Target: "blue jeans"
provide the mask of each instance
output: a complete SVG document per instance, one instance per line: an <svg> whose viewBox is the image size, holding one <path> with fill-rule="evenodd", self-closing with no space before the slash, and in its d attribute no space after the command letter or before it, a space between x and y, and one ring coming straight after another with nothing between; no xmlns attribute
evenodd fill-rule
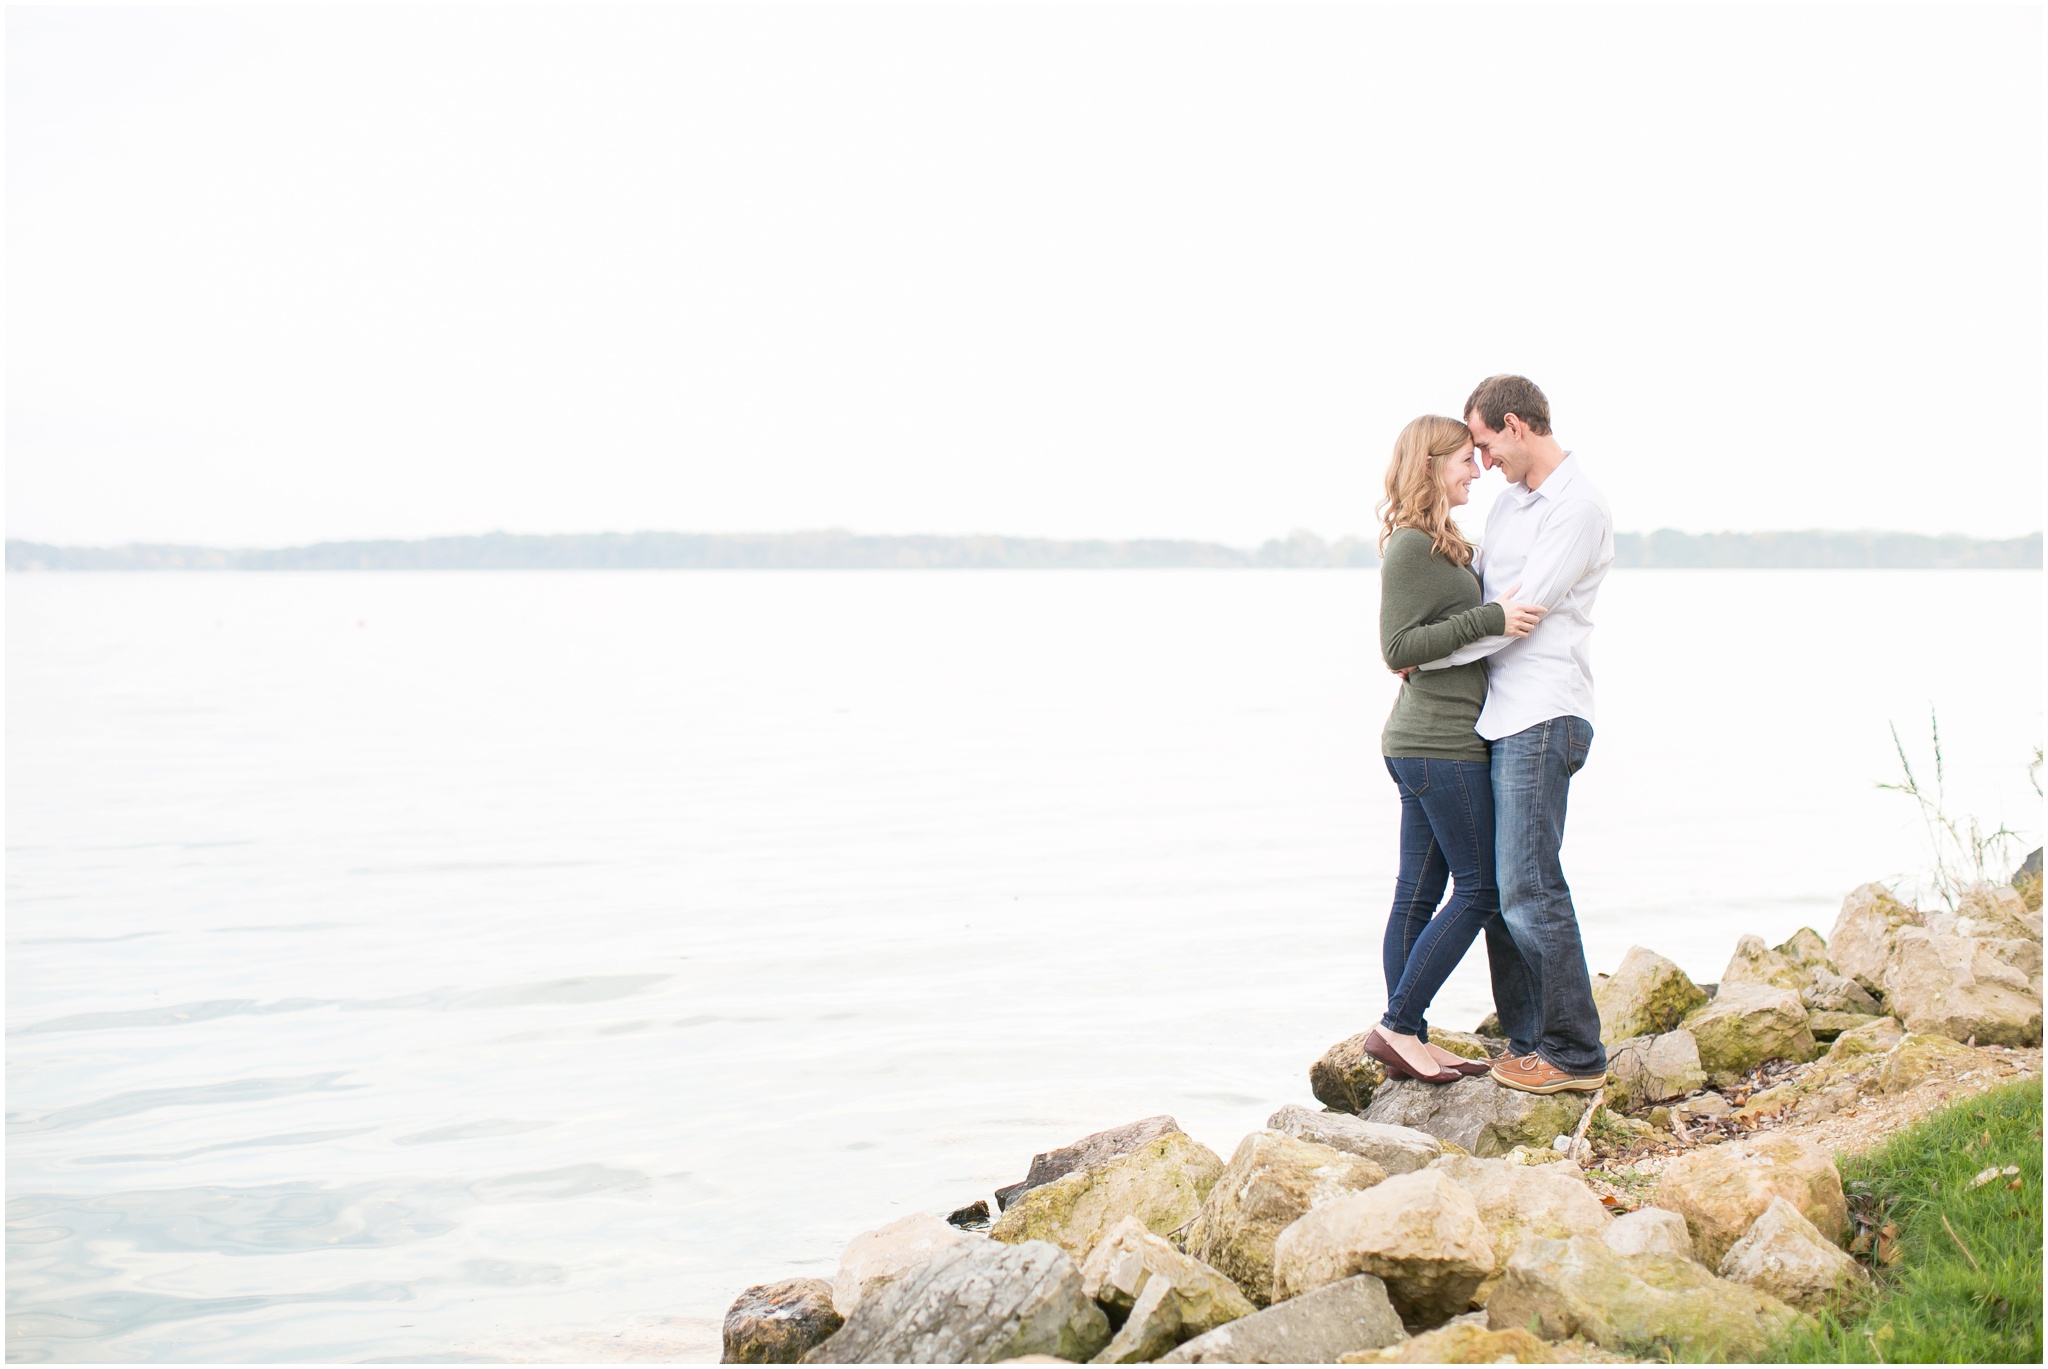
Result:
<svg viewBox="0 0 2048 1369"><path fill-rule="evenodd" d="M1502 921L1520 962L1493 960L1496 1008L1514 1053L1534 1052L1565 1073L1583 1076L1605 1073L1607 1062L1573 903L1559 862L1571 779L1584 765L1594 735L1590 722L1562 715L1491 743L1491 775L1497 822L1497 870Z"/></svg>
<svg viewBox="0 0 2048 1369"><path fill-rule="evenodd" d="M1383 963L1389 989L1382 1027L1427 1040L1426 1012L1432 1000L1486 923L1499 920L1495 875L1494 797L1487 763L1388 756L1385 764L1397 785L1401 799L1400 862L1393 904L1383 942ZM1440 912L1436 909L1448 879L1455 880L1453 896Z"/></svg>

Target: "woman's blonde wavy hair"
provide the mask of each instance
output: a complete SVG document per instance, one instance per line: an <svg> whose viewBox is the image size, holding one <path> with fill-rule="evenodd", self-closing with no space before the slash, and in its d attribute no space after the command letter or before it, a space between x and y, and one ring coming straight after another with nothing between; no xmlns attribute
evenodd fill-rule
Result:
<svg viewBox="0 0 2048 1369"><path fill-rule="evenodd" d="M1438 553L1459 566L1470 566L1476 549L1451 519L1451 508L1442 476L1444 462L1473 442L1468 425L1456 419L1428 414L1410 422L1397 437L1385 477L1385 498L1376 506L1383 525L1378 544L1382 557L1394 531L1407 526L1429 534Z"/></svg>

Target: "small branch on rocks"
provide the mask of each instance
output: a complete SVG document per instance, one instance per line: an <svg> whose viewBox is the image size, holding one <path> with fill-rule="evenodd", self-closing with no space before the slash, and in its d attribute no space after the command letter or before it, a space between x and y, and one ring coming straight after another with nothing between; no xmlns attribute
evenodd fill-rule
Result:
<svg viewBox="0 0 2048 1369"><path fill-rule="evenodd" d="M1595 1092L1588 1106L1579 1121L1567 1152L1568 1157L1583 1166L1592 1160L1590 1146L1585 1139L1593 1118L1604 1103L1604 1087Z"/></svg>

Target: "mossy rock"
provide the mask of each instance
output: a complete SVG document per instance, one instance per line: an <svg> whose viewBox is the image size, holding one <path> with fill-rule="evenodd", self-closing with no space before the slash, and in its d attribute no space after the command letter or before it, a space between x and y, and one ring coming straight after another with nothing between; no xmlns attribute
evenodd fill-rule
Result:
<svg viewBox="0 0 2048 1369"><path fill-rule="evenodd" d="M1976 1052L1946 1037L1929 1034L1910 1034L1901 1039L1887 1052L1878 1072L1879 1086L1884 1093L1893 1094L1905 1092L1923 1082L1950 1073L1974 1068L1977 1062Z"/></svg>
<svg viewBox="0 0 2048 1369"><path fill-rule="evenodd" d="M1599 1237L1580 1235L1567 1240L1534 1240L1524 1243L1509 1260L1501 1283L1487 1304L1489 1325L1497 1331L1520 1326L1551 1342L1580 1334L1609 1350L1661 1359L1757 1361L1800 1319L1796 1311L1766 1293L1718 1278L1696 1261L1670 1254L1619 1255Z"/></svg>
<svg viewBox="0 0 2048 1369"><path fill-rule="evenodd" d="M1729 1086L1758 1064L1779 1058L1804 1063L1821 1053L1807 1025L1809 1015L1796 992L1760 983L1723 983L1714 1000L1687 1017L1685 1025L1695 1039L1702 1067L1715 1087Z"/></svg>
<svg viewBox="0 0 2048 1369"><path fill-rule="evenodd" d="M1691 1012L1708 1001L1708 995L1674 963L1640 946L1630 948L1615 973L1596 982L1594 991L1595 1003L1600 1015L1602 1044L1611 1044L1639 1036L1652 1036L1671 1031Z"/></svg>
<svg viewBox="0 0 2048 1369"><path fill-rule="evenodd" d="M1429 1040L1431 1044L1462 1058L1478 1061L1490 1060L1505 1049L1505 1041L1499 1038L1488 1038L1475 1033L1452 1032L1431 1028Z"/></svg>
<svg viewBox="0 0 2048 1369"><path fill-rule="evenodd" d="M1376 1092L1387 1081L1385 1066L1364 1052L1364 1044L1370 1033L1370 1028L1333 1045L1309 1068L1312 1095L1332 1110L1356 1115L1365 1113Z"/></svg>
<svg viewBox="0 0 2048 1369"><path fill-rule="evenodd" d="M1184 1133L1174 1131L1097 1167L1080 1170L1024 1193L992 1226L989 1236L1001 1242L1049 1241L1081 1263L1127 1217L1137 1217L1153 1235L1167 1236L1192 1221L1226 1166L1216 1154Z"/></svg>

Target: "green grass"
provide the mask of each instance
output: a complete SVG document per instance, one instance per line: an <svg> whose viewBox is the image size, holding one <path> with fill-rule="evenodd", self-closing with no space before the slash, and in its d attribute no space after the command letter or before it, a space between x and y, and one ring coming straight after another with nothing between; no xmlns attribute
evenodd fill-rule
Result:
<svg viewBox="0 0 2048 1369"><path fill-rule="evenodd" d="M1871 1153L1848 1160L1842 1166L1845 1183L1880 1198L1894 1199L1886 1215L1898 1228L1897 1261L1878 1270L1875 1297L1841 1321L1828 1314L1778 1347L1777 1361L1801 1363L2041 1363L2043 1338L2042 1089L2039 1080L2005 1086L1931 1115ZM1971 1190L1969 1180L1986 1167L2017 1165L2022 1187L2012 1191L2004 1178Z"/></svg>

